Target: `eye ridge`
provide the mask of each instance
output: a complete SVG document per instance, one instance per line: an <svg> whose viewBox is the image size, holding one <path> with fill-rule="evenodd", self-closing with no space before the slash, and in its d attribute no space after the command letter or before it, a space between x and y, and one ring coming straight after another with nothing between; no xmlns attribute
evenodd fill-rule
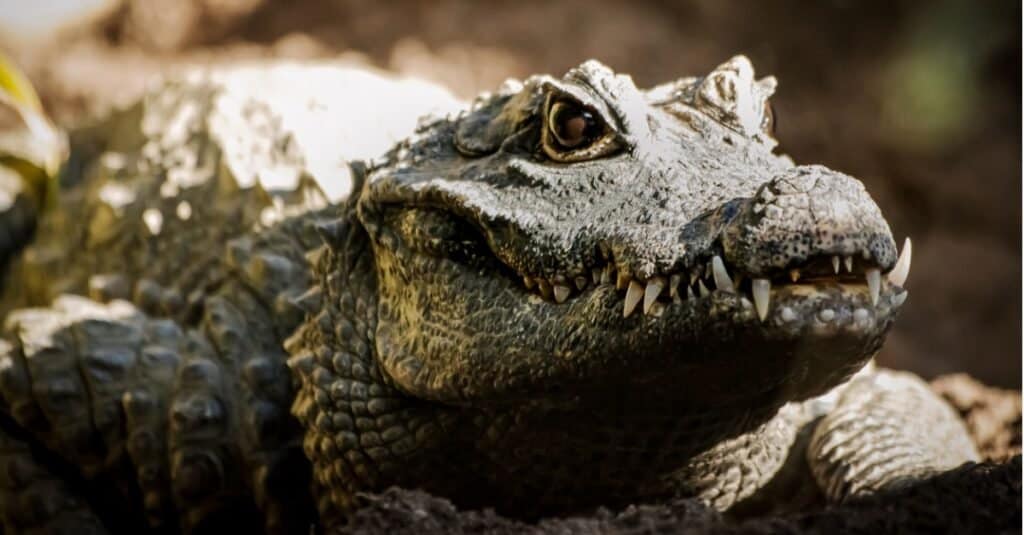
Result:
<svg viewBox="0 0 1024 535"><path fill-rule="evenodd" d="M548 115L548 128L557 143L563 148L570 150L577 150L587 147L602 136L606 129L603 122L598 115L577 102L566 99L556 100L551 106Z"/></svg>

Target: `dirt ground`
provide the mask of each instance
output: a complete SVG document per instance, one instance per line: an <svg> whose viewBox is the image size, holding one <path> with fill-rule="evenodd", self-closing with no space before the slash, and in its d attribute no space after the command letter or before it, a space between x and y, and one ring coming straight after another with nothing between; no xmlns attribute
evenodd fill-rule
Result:
<svg viewBox="0 0 1024 535"><path fill-rule="evenodd" d="M5 46L26 67L57 119L65 125L136 97L153 74L187 66L258 57L333 57L344 53L353 60L442 82L466 97L497 86L503 79L538 72L559 73L592 56L648 85L705 71L736 53L748 54L761 74L777 75L781 85L774 99L782 148L801 163L819 162L862 179L888 218L898 242L908 235L915 241L909 303L879 358L883 365L913 370L927 377L963 370L989 384L1021 388L1021 215L1020 2L922 1L865 2L783 0L758 9L712 0L625 2L602 0L468 2L456 0L376 2L372 0L139 0L127 2L97 21L37 40L8 39Z"/></svg>

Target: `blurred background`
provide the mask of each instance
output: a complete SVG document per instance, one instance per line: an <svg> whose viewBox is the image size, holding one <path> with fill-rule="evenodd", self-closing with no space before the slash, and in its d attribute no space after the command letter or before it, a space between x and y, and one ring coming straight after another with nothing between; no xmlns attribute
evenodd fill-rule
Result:
<svg viewBox="0 0 1024 535"><path fill-rule="evenodd" d="M174 72L198 64L216 64L252 58L335 58L440 82L466 99L511 78L542 72L559 74L591 56L632 75L639 85L652 85L682 76L702 74L736 53L749 55L760 75L774 74L781 82L774 100L781 148L799 163L821 163L862 179L888 218L899 244L906 235L915 243L908 304L880 356L882 365L913 370L928 377L963 370L990 384L1021 388L1021 2L1013 1L896 0L879 2L780 0L768 4L711 0L628 2L605 0L530 1L222 0L0 0L0 47L25 69L57 123L66 127L137 98L155 74Z"/></svg>

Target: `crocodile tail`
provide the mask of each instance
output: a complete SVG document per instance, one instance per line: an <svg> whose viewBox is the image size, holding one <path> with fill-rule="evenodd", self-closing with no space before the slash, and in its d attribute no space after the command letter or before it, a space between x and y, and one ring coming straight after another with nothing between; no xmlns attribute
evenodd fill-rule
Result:
<svg viewBox="0 0 1024 535"><path fill-rule="evenodd" d="M0 52L0 267L6 266L9 259L31 238L39 213L55 204L59 171L67 153L67 139L45 115L38 96L26 77Z"/></svg>

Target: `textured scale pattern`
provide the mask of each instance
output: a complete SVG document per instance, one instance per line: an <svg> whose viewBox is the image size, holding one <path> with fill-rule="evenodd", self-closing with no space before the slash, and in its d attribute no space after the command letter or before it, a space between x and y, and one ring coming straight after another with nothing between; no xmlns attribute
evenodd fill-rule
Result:
<svg viewBox="0 0 1024 535"><path fill-rule="evenodd" d="M325 245L314 253L317 263L313 270L321 280L304 297L311 318L284 343L292 356L287 363L302 382L291 409L305 428L304 449L313 466L321 520L330 524L355 507L355 494L359 489L378 487L388 482L410 477L417 468L406 460L417 450L429 448L441 434L445 412L434 408L418 407L389 385L373 357L372 342L375 323L372 313L376 306L371 293L360 291L376 284L361 227L342 218L323 223L319 228Z"/></svg>
<svg viewBox="0 0 1024 535"><path fill-rule="evenodd" d="M881 370L873 374L855 379L840 393L835 407L816 426L807 454L815 479L830 501L841 501L887 489L891 490L960 466L966 460L977 462L980 458L961 421L950 406L935 395L924 381L908 373Z"/></svg>
<svg viewBox="0 0 1024 535"><path fill-rule="evenodd" d="M172 84L132 109L78 135L80 149L98 156L63 195L62 210L41 218L36 238L9 269L18 284L5 285L0 310L7 312L4 325L8 340L0 356L0 384L5 440L13 453L3 461L26 464L25 453L50 455L65 466L57 477L73 481L52 493L51 508L77 502L85 518L92 507L104 513L96 525L136 532L143 525L172 532L213 530L225 525L280 533L308 527L314 513L309 492L310 466L301 449L298 423L288 411L294 393L280 341L303 320L302 311L293 301L309 286L306 251L319 242L311 221L286 217L323 204L323 197L311 179L300 180L295 191L266 192L259 185L242 187L229 166L217 165L222 147L208 119L219 104L205 85ZM272 139L283 136L272 122L259 124L250 135ZM42 528L46 515L20 519L12 512L3 522ZM92 136L112 130L136 131L115 139ZM266 150L286 150L276 158L295 159L283 144ZM124 501L131 514L116 513ZM11 489L28 484L14 478Z"/></svg>

